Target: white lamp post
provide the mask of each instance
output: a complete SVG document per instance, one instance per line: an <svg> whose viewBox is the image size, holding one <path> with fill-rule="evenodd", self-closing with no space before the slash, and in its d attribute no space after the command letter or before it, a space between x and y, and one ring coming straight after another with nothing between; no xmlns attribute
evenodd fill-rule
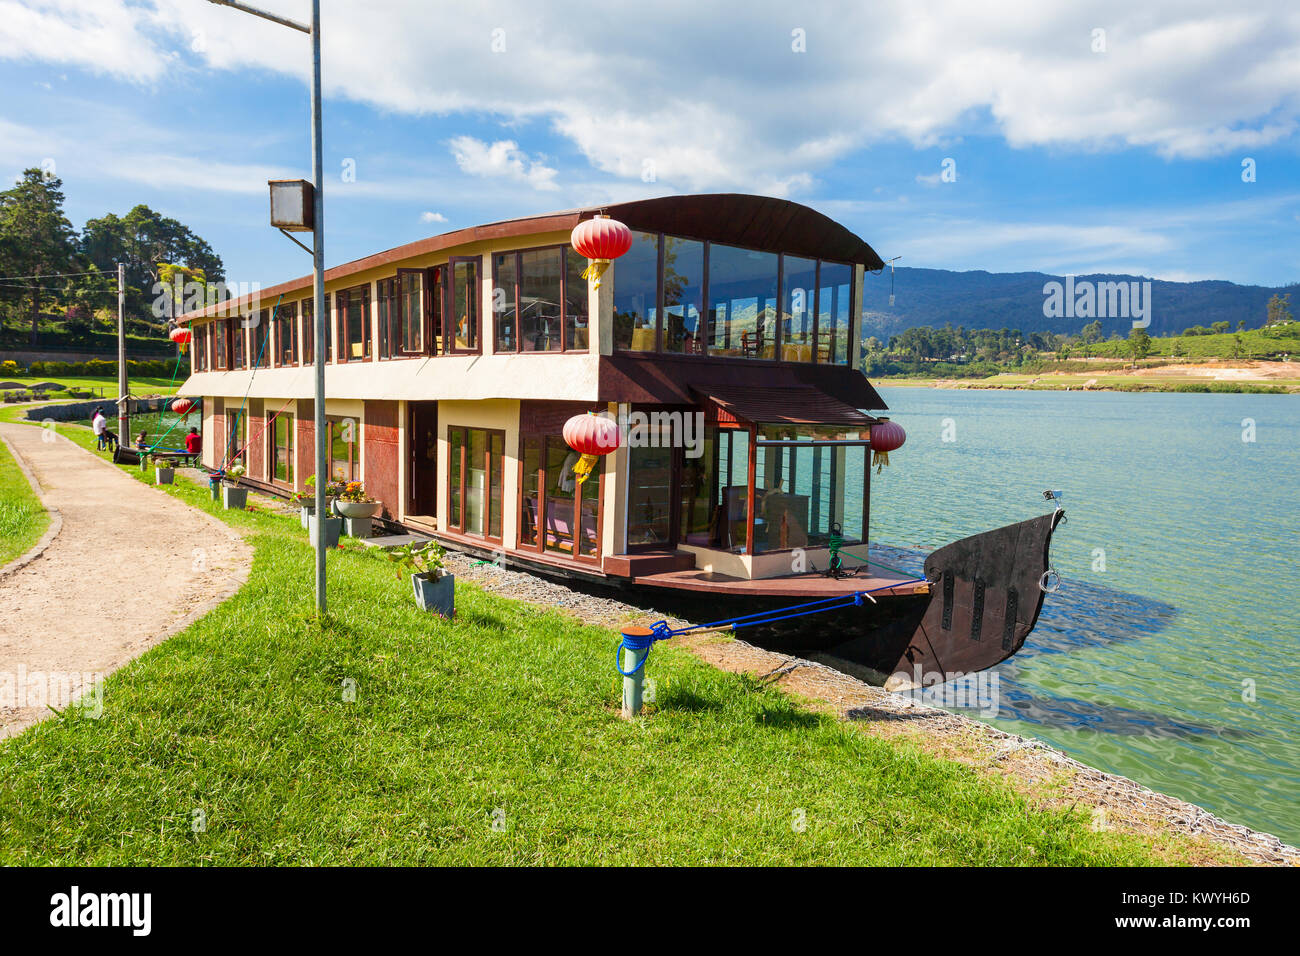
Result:
<svg viewBox="0 0 1300 956"><path fill-rule="evenodd" d="M314 307L313 311L315 400L314 405L315 457L315 556L315 591L317 612L324 615L326 609L325 485L326 481L325 406L325 327L323 229L323 169L321 99L320 0L312 0L312 20L308 25L232 0L208 0L214 4L228 6L307 34L311 37L313 68L311 99L311 133L313 156L313 184L305 181L276 181L271 183L271 222L285 231L312 231L313 238Z"/></svg>

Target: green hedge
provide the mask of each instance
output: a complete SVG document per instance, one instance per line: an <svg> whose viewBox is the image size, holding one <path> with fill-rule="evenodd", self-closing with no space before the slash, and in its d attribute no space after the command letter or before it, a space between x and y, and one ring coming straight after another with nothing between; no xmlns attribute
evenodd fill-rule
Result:
<svg viewBox="0 0 1300 956"><path fill-rule="evenodd" d="M116 361L97 359L84 362L38 361L31 363L28 372L28 376L86 376L90 377L115 376L118 369ZM128 373L135 376L150 377L170 377L176 370L175 359L137 360L127 359ZM188 375L188 362L184 361L177 378Z"/></svg>

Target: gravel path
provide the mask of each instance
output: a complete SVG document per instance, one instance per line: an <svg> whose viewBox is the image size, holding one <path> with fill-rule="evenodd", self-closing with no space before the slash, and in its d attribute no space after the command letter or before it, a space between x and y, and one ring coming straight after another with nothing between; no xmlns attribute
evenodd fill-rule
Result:
<svg viewBox="0 0 1300 956"><path fill-rule="evenodd" d="M248 577L253 551L231 528L161 492L155 491L52 431L27 425L0 424L0 433L35 478L43 505L61 512L62 526L41 554L19 568L0 569L0 739L14 734L87 693L81 704L93 713L97 706L109 707L95 681L172 635L234 593Z"/></svg>

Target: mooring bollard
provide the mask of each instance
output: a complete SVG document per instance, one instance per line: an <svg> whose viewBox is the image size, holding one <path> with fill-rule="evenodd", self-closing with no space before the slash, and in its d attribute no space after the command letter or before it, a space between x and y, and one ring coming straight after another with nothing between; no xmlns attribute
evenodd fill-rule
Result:
<svg viewBox="0 0 1300 956"><path fill-rule="evenodd" d="M628 626L621 631L624 640L620 648L623 661L619 671L623 676L623 699L622 716L626 718L634 717L640 714L642 708L645 665L653 642L653 630L643 626Z"/></svg>

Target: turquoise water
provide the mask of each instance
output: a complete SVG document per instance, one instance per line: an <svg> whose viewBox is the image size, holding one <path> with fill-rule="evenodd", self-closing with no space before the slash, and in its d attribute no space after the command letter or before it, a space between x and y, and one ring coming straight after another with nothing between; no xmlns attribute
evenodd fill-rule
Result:
<svg viewBox="0 0 1300 956"><path fill-rule="evenodd" d="M1300 547L1300 397L1259 395L1070 393L882 388L881 392L909 439L872 487L872 533L876 541L928 551L954 539L1047 511L1041 491L1060 488L1068 519L1053 539L1052 557L1064 580L1062 591L1047 596L1039 624L1022 652L999 668L1002 708L990 722L1009 731L1037 737L1093 765L1201 805L1226 818L1300 844L1300 584L1292 564ZM1243 441L1244 419L1254 422L1254 441Z"/></svg>

